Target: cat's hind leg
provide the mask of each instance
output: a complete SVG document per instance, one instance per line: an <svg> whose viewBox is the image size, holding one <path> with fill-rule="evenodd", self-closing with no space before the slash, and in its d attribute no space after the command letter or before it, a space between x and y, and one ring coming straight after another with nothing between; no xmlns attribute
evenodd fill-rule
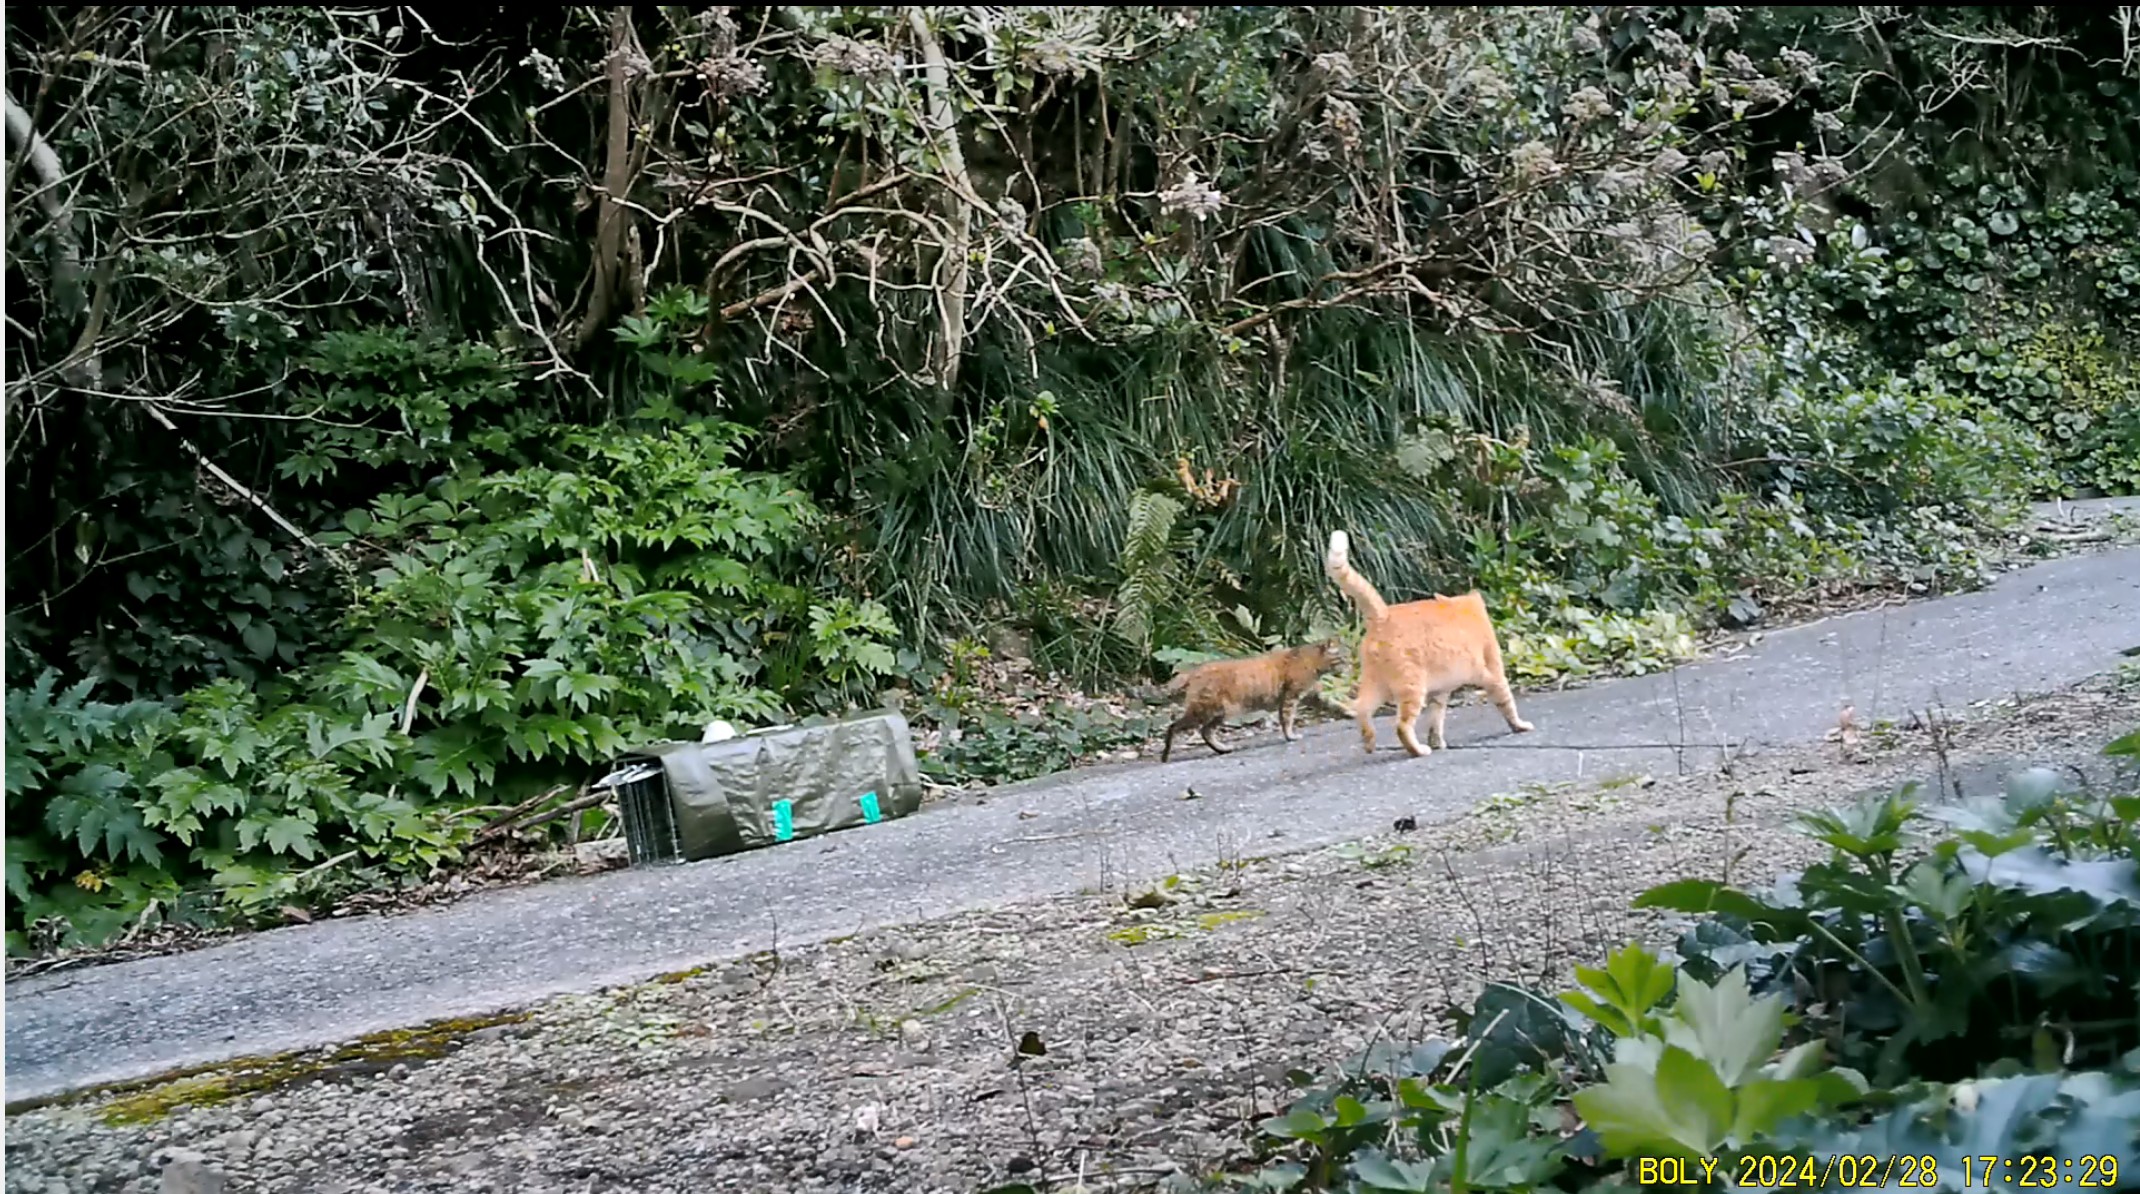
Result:
<svg viewBox="0 0 2140 1194"><path fill-rule="evenodd" d="M1427 695L1426 703L1427 729L1427 743L1431 749L1447 749L1444 733L1444 725L1450 697L1450 692L1434 692Z"/></svg>
<svg viewBox="0 0 2140 1194"><path fill-rule="evenodd" d="M1505 679L1495 675L1482 684L1488 698L1501 714L1513 733L1526 733L1533 730L1533 725L1520 717L1511 689Z"/></svg>
<svg viewBox="0 0 2140 1194"><path fill-rule="evenodd" d="M1431 749L1419 741L1416 732L1416 723L1422 712L1425 701L1424 694L1415 690L1406 692L1399 696L1395 728L1397 736L1407 752L1414 757L1422 757L1431 753Z"/></svg>
<svg viewBox="0 0 2140 1194"><path fill-rule="evenodd" d="M1352 711L1358 728L1364 751L1371 755L1376 747L1376 734L1372 719L1385 699L1380 691L1363 681L1354 698Z"/></svg>
<svg viewBox="0 0 2140 1194"><path fill-rule="evenodd" d="M1205 721L1200 728L1201 737L1214 753L1221 754L1231 753L1232 748L1221 745L1213 736L1213 731L1223 720L1223 714Z"/></svg>
<svg viewBox="0 0 2140 1194"><path fill-rule="evenodd" d="M1490 636L1486 640L1476 673L1478 683L1514 733L1528 733L1534 728L1532 724L1522 719L1517 709L1512 692L1506 678L1504 662L1496 639Z"/></svg>

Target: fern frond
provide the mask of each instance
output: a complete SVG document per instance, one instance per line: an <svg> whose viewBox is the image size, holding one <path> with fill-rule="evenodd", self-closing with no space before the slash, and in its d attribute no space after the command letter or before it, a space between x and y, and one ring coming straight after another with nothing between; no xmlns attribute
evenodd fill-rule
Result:
<svg viewBox="0 0 2140 1194"><path fill-rule="evenodd" d="M1150 641L1155 614L1173 599L1181 589L1178 562L1173 551L1174 533L1183 505L1168 495L1144 489L1131 496L1119 568L1123 579L1115 592L1114 632L1142 650Z"/></svg>
<svg viewBox="0 0 2140 1194"><path fill-rule="evenodd" d="M1173 532L1184 506L1169 495L1150 490L1142 490L1131 496L1122 559L1125 574L1133 574L1171 555Z"/></svg>

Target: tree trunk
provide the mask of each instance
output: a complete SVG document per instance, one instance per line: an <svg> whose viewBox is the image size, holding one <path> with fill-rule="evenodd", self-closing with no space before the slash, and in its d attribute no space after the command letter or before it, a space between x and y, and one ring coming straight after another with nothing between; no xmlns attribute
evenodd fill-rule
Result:
<svg viewBox="0 0 2140 1194"><path fill-rule="evenodd" d="M593 286L583 318L571 338L571 346L577 350L608 323L620 284L624 248L632 212L625 203L631 184L631 80L630 61L635 45L630 6L616 6L612 11L607 68L609 85L606 151L593 264Z"/></svg>
<svg viewBox="0 0 2140 1194"><path fill-rule="evenodd" d="M70 320L82 315L85 307L80 242L71 207L62 190L66 182L65 171L54 148L36 128L29 114L9 92L0 94L4 100L6 133L11 158L24 162L35 180L34 200L50 223L52 242L52 291L57 311ZM94 319L72 351L61 376L68 384L85 389L100 389L102 369L95 346L100 319ZM8 406L14 406L15 387L9 387Z"/></svg>
<svg viewBox="0 0 2140 1194"><path fill-rule="evenodd" d="M949 73L940 45L920 6L907 8L907 16L924 60L930 123L941 167L949 184L946 198L951 235L938 264L941 334L931 367L939 386L947 392L954 387L965 341L965 311L970 275L971 207L966 198L974 193L966 169L952 105Z"/></svg>

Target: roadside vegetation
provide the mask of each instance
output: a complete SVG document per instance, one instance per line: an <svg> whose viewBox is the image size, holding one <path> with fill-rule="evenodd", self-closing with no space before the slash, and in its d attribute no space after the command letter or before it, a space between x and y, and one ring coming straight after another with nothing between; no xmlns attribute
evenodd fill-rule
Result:
<svg viewBox="0 0 2140 1194"><path fill-rule="evenodd" d="M1675 947L1661 953L1634 942L1575 970L1575 985L1559 992L1494 981L1458 1017L1455 1038L1382 1043L1323 1072L1289 1075L1306 1093L1257 1128L1265 1160L1250 1169L1169 1188L1386 1194L1453 1190L1518 1191L1748 1186L1961 1188L2047 1185L2107 1191L2140 1188L2131 1148L2140 1127L2140 1023L2134 1016L2140 925L2140 767L2140 729L2109 744L2127 782L2110 795L2080 790L2047 768L2019 772L2004 792L1956 805L1925 806L1914 789L1801 816L1795 829L1827 847L1826 859L1757 890L1705 877L1666 882L1641 894L1634 907L1681 915Z"/></svg>
<svg viewBox="0 0 2140 1194"><path fill-rule="evenodd" d="M900 693L939 783L1014 780L1142 741L1143 715L1102 697L1164 677L1173 666L1344 627L1315 561L1328 530L1345 527L1385 593L1484 589L1520 682L1670 667L1706 633L1851 592L1933 593L1974 584L2027 500L2140 488L2140 153L2129 12L2070 8L562 8L502 19L483 10L41 6L9 25L6 925L11 956L94 947L162 926L275 923L353 898L432 885L505 813L576 786L627 744L865 707ZM597 832L599 809L540 833Z"/></svg>

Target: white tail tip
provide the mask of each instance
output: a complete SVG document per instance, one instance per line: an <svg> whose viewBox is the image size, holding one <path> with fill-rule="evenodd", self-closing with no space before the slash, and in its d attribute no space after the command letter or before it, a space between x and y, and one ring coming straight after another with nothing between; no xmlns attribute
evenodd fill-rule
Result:
<svg viewBox="0 0 2140 1194"><path fill-rule="evenodd" d="M1333 572L1349 563L1349 537L1346 531L1338 530L1331 533L1325 559L1326 571Z"/></svg>

